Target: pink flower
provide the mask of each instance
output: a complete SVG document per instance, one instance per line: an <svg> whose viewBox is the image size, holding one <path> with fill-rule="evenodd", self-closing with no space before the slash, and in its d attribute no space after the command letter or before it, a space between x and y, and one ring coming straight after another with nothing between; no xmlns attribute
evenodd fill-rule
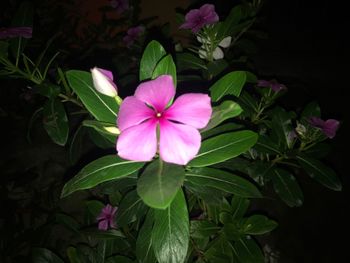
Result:
<svg viewBox="0 0 350 263"><path fill-rule="evenodd" d="M269 81L265 80L258 80L257 86L260 87L268 87L272 89L273 91L278 92L282 90L286 90L288 88L283 84L278 83L275 79L273 79Z"/></svg>
<svg viewBox="0 0 350 263"><path fill-rule="evenodd" d="M32 27L13 27L9 28L0 28L0 39L13 38L17 37L30 38L32 37Z"/></svg>
<svg viewBox="0 0 350 263"><path fill-rule="evenodd" d="M212 113L209 95L191 93L182 95L176 99L174 103L169 106L173 99L175 94L175 89L171 75L162 75L155 79L140 84L136 90L134 96L130 96L124 99L121 105L117 122L119 128L121 132L118 138L117 145L118 155L125 159L137 161L150 161L158 151L161 159L166 162L184 165L194 158L198 152L201 144L201 137L198 129L204 128L208 123Z"/></svg>
<svg viewBox="0 0 350 263"><path fill-rule="evenodd" d="M128 35L124 36L123 41L126 45L126 46L130 47L144 32L145 28L142 26L137 26L128 29L127 34Z"/></svg>
<svg viewBox="0 0 350 263"><path fill-rule="evenodd" d="M115 9L119 13L121 13L129 9L129 1L127 0L110 0L110 6Z"/></svg>
<svg viewBox="0 0 350 263"><path fill-rule="evenodd" d="M101 212L97 218L96 218L98 222L98 228L99 230L103 230L105 231L109 229L107 228L116 228L115 219L116 213L117 211L117 207L112 207L112 206L108 204L103 208L102 208Z"/></svg>
<svg viewBox="0 0 350 263"><path fill-rule="evenodd" d="M185 17L185 23L180 26L180 28L187 29L191 29L193 33L197 33L198 31L206 25L213 24L219 21L219 17L215 11L215 9L214 5L209 4L205 4L198 9L193 9L188 12Z"/></svg>
<svg viewBox="0 0 350 263"><path fill-rule="evenodd" d="M114 97L118 95L117 91L117 87L113 81L113 76L112 72L107 70L95 67L91 70L92 75L93 83L96 90L105 95L112 97Z"/></svg>
<svg viewBox="0 0 350 263"><path fill-rule="evenodd" d="M324 134L329 138L331 138L331 139L335 137L337 129L339 128L339 121L338 121L334 119L329 119L325 121L318 117L310 117L308 121L311 126L321 129Z"/></svg>

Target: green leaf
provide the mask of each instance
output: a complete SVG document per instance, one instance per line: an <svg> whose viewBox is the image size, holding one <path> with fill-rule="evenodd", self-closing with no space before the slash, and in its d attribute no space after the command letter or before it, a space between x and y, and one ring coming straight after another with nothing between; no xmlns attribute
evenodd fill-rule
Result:
<svg viewBox="0 0 350 263"><path fill-rule="evenodd" d="M140 70L139 77L140 81L151 78L154 70L159 61L166 55L166 52L163 47L160 43L154 40L152 40L147 46L145 49L140 62Z"/></svg>
<svg viewBox="0 0 350 263"><path fill-rule="evenodd" d="M246 81L246 73L243 71L235 71L227 74L216 82L210 87L210 91L211 97L214 102L218 101L223 97L226 95L233 95L237 97L239 96L244 85Z"/></svg>
<svg viewBox="0 0 350 263"><path fill-rule="evenodd" d="M55 214L55 223L57 223L76 233L79 233L80 224L72 217L68 215L62 213L59 213ZM96 217L95 218L96 220Z"/></svg>
<svg viewBox="0 0 350 263"><path fill-rule="evenodd" d="M201 134L202 140L219 135L225 133L236 131L245 128L242 124L232 123L233 122L229 122L213 128L209 130L203 131Z"/></svg>
<svg viewBox="0 0 350 263"><path fill-rule="evenodd" d="M273 142L270 138L265 135L259 135L259 138L257 142L254 146L255 149L259 152L264 153L277 155L281 154L281 153L277 144Z"/></svg>
<svg viewBox="0 0 350 263"><path fill-rule="evenodd" d="M47 100L43 108L43 121L44 127L47 132L52 140L56 143L62 146L66 144L68 137L69 129L67 116L64 107L62 103L58 100L52 99L54 100Z"/></svg>
<svg viewBox="0 0 350 263"><path fill-rule="evenodd" d="M245 197L261 197L259 190L255 186L255 185L251 183L247 180L243 178L221 170L212 168L202 167L204 168L195 169L186 172L186 180L199 185L208 186L230 193L240 196Z"/></svg>
<svg viewBox="0 0 350 263"><path fill-rule="evenodd" d="M174 86L176 87L177 83L177 80L176 67L171 55L167 55L159 61L159 62L156 66L152 74L152 79L154 79L161 75L171 75L173 79Z"/></svg>
<svg viewBox="0 0 350 263"><path fill-rule="evenodd" d="M263 215L254 215L246 219L243 225L243 231L245 234L260 235L267 233L271 231L276 228L278 224L274 221L270 219Z"/></svg>
<svg viewBox="0 0 350 263"><path fill-rule="evenodd" d="M208 262L223 263L232 263L237 261L233 261L233 256L230 243L229 242L226 238L225 235L221 234L220 236L215 239L210 243L209 248L205 253L204 255L205 259L208 259Z"/></svg>
<svg viewBox="0 0 350 263"><path fill-rule="evenodd" d="M42 83L42 84L34 86L33 89L41 95L42 95L50 99L54 99L60 92L60 86L50 83Z"/></svg>
<svg viewBox="0 0 350 263"><path fill-rule="evenodd" d="M106 231L102 230L102 231L97 229L96 227L94 227L90 228L82 229L81 231L83 234L91 236L92 238L105 240L109 240L119 238L125 238L124 234L120 231L119 230L111 229Z"/></svg>
<svg viewBox="0 0 350 263"><path fill-rule="evenodd" d="M106 122L102 122L94 120L84 120L82 124L84 126L92 128L108 140L113 143L117 142L116 141L116 137L120 134L120 130L116 127L116 124Z"/></svg>
<svg viewBox="0 0 350 263"><path fill-rule="evenodd" d="M207 68L203 60L201 59L197 56L193 54L189 53L185 52L187 53L177 53L176 56L178 70L180 71L188 69L202 69L206 70Z"/></svg>
<svg viewBox="0 0 350 263"><path fill-rule="evenodd" d="M69 148L69 159L71 164L75 164L80 158L83 152L84 147L86 144L85 136L86 132L86 130L81 126L79 126L77 130L75 132L70 143Z"/></svg>
<svg viewBox="0 0 350 263"><path fill-rule="evenodd" d="M126 194L125 196L120 203L117 214L116 218L117 224L118 226L122 227L139 219L146 214L148 208L144 204L142 200L138 195L136 191L137 190L135 190Z"/></svg>
<svg viewBox="0 0 350 263"><path fill-rule="evenodd" d="M242 219L245 214L250 204L250 200L245 198L239 197L241 196L234 195L232 199L231 204L232 218L235 219Z"/></svg>
<svg viewBox="0 0 350 263"><path fill-rule="evenodd" d="M203 72L204 77L210 80L211 79L217 76L221 73L226 69L227 69L229 65L227 61L225 59L222 59L218 60L212 61L207 64L207 70Z"/></svg>
<svg viewBox="0 0 350 263"><path fill-rule="evenodd" d="M210 165L222 162L229 159L233 158L247 151L256 143L258 136L257 134L251 131L241 131L228 133L213 137L203 141L199 152L195 158L187 165L190 166L197 167L201 167Z"/></svg>
<svg viewBox="0 0 350 263"><path fill-rule="evenodd" d="M296 157L299 163L302 167L309 175L309 176L317 181L323 185L333 190L337 191L341 191L342 189L342 185L339 179L336 174L332 169L325 165L321 162L315 159L311 158L304 154L298 154Z"/></svg>
<svg viewBox="0 0 350 263"><path fill-rule="evenodd" d="M232 248L234 253L239 260L239 262L246 263L244 262L264 263L264 257L260 248L253 239L249 236L246 236L242 238L235 242Z"/></svg>
<svg viewBox="0 0 350 263"><path fill-rule="evenodd" d="M277 107L271 112L272 116L272 132L276 142L277 140L278 144L282 150L286 150L287 148L291 148L292 142L293 141L290 137L289 135L293 130L293 128L291 120L291 114L287 112L282 108L281 107Z"/></svg>
<svg viewBox="0 0 350 263"><path fill-rule="evenodd" d="M206 202L207 204L216 205L222 201L223 196L227 193L212 187L208 186L201 185L193 183L189 180L185 180L184 184L185 188L198 198L199 198Z"/></svg>
<svg viewBox="0 0 350 263"><path fill-rule="evenodd" d="M298 183L296 179L293 175L286 171L282 169L274 169L273 172L274 173L272 177L273 186L275 191L279 196L288 206L292 207L297 206L301 206L303 203L303 194Z"/></svg>
<svg viewBox="0 0 350 263"><path fill-rule="evenodd" d="M167 207L171 202L180 188L184 180L185 172L183 167L178 165L167 163L160 160L162 159L157 159L148 165L140 177L137 184L137 191L139 195L148 206L155 208L163 209Z"/></svg>
<svg viewBox="0 0 350 263"><path fill-rule="evenodd" d="M71 70L66 72L67 79L69 84L72 89L78 96L84 105L87 109L97 120L105 122L114 123L116 122L118 107L116 100L113 98L100 93L95 89L92 81L92 77L90 73L82 71L75 70Z"/></svg>
<svg viewBox="0 0 350 263"><path fill-rule="evenodd" d="M111 138L106 138L109 136L106 134L103 135L95 129L87 129L87 132L91 140L94 144L100 148L105 149L110 149L114 148L115 149L116 144L116 140Z"/></svg>
<svg viewBox="0 0 350 263"><path fill-rule="evenodd" d="M232 118L240 115L242 111L242 109L239 104L233 101L223 101L219 106L213 107L213 110L211 118L207 126L203 129L200 131L203 132L209 130L217 126L224 121L230 118Z"/></svg>
<svg viewBox="0 0 350 263"><path fill-rule="evenodd" d="M139 261L139 262L148 263L155 263L156 261L155 255L152 246L152 232L154 221L154 210L150 209L142 226L142 227L139 232L136 243L136 255Z"/></svg>
<svg viewBox="0 0 350 263"><path fill-rule="evenodd" d="M69 260L70 263L82 263L79 256L76 248L74 247L68 247L67 250L67 256Z"/></svg>
<svg viewBox="0 0 350 263"><path fill-rule="evenodd" d="M185 197L182 191L180 190L169 206L164 210L160 210L158 209L154 211L155 215L155 220L152 235L152 245L157 259L159 263L181 263L185 261L188 248L189 238L189 220Z"/></svg>
<svg viewBox="0 0 350 263"><path fill-rule="evenodd" d="M321 110L319 104L315 101L308 103L305 107L301 115L302 118L317 117L321 117Z"/></svg>
<svg viewBox="0 0 350 263"><path fill-rule="evenodd" d="M58 256L51 251L45 248L34 248L32 251L32 262L35 263L64 263Z"/></svg>
<svg viewBox="0 0 350 263"><path fill-rule="evenodd" d="M96 223L96 219L99 214L100 214L102 210L105 206L105 204L97 200L90 200L85 203L85 204L87 211L86 217L87 223L87 224L91 224Z"/></svg>
<svg viewBox="0 0 350 263"><path fill-rule="evenodd" d="M200 239L204 238L209 237L217 233L221 228L212 222L205 220L195 220L191 221L191 227L190 229L191 237Z"/></svg>
<svg viewBox="0 0 350 263"><path fill-rule="evenodd" d="M132 161L127 161L120 158L115 155L107 155L92 162L83 168L79 173L66 183L61 193L61 197L64 197L78 190L87 189L91 188L103 182L124 177L140 169L145 163Z"/></svg>
<svg viewBox="0 0 350 263"><path fill-rule="evenodd" d="M106 263L132 263L135 262L130 259L130 258L123 256L112 256L114 257L109 257L106 261Z"/></svg>
<svg viewBox="0 0 350 263"><path fill-rule="evenodd" d="M231 9L231 10L229 14L224 21L220 24L217 35L217 38L219 42L224 38L228 36L231 36L232 32L231 32L233 28L237 25L242 18L242 9L240 5L238 5Z"/></svg>

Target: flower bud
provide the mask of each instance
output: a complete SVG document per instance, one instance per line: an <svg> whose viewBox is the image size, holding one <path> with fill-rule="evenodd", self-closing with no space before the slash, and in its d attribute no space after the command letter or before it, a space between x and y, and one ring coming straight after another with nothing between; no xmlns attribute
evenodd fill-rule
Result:
<svg viewBox="0 0 350 263"><path fill-rule="evenodd" d="M112 72L99 68L95 67L91 70L93 81L93 83L96 90L101 93L108 96L113 97L117 96L117 87L113 81L113 77Z"/></svg>

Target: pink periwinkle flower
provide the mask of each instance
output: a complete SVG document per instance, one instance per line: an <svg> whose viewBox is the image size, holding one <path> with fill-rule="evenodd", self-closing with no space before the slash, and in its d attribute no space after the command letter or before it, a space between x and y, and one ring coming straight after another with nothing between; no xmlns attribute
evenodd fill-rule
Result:
<svg viewBox="0 0 350 263"><path fill-rule="evenodd" d="M145 29L143 26L137 26L128 29L127 34L128 35L124 36L123 41L126 45L126 46L130 47L140 36L144 33Z"/></svg>
<svg viewBox="0 0 350 263"><path fill-rule="evenodd" d="M112 72L107 70L95 67L91 70L91 72L94 86L96 90L105 95L112 97L114 97L118 95L117 91L117 87L115 83L113 81L113 76Z"/></svg>
<svg viewBox="0 0 350 263"><path fill-rule="evenodd" d="M337 129L339 128L339 121L338 121L334 119L329 119L325 121L318 117L310 117L308 121L311 126L321 129L324 134L329 138L331 138L331 139L335 137Z"/></svg>
<svg viewBox="0 0 350 263"><path fill-rule="evenodd" d="M124 99L121 105L117 122L119 128L121 132L118 138L116 148L117 146L118 155L124 159L138 161L150 161L158 151L161 159L165 162L184 165L194 158L198 152L201 144L201 136L198 130L205 127L208 123L212 113L210 98L207 94L191 93L185 94L180 96L169 106L173 99L175 94L175 89L171 75L162 75L157 78L140 84L136 90L134 96L130 96Z"/></svg>
<svg viewBox="0 0 350 263"><path fill-rule="evenodd" d="M193 30L192 31L193 33L197 33L200 29L207 25L213 24L219 21L219 17L217 13L215 11L215 6L211 4L205 4L198 9L193 9L188 12L185 17L185 23L180 26L180 28Z"/></svg>
<svg viewBox="0 0 350 263"><path fill-rule="evenodd" d="M115 9L118 13L122 13L127 10L129 9L129 0L110 0L109 3L110 1L110 6Z"/></svg>
<svg viewBox="0 0 350 263"><path fill-rule="evenodd" d="M273 91L278 92L282 90L286 90L288 88L283 84L281 84L276 81L277 80L273 80L275 79L269 81L265 80L258 80L257 86L260 87L268 87L272 89Z"/></svg>
<svg viewBox="0 0 350 263"><path fill-rule="evenodd" d="M0 39L13 38L17 37L30 38L32 37L32 27L12 27L8 28L0 28Z"/></svg>
<svg viewBox="0 0 350 263"><path fill-rule="evenodd" d="M97 218L96 218L98 222L98 229L106 231L107 230L110 228L116 228L115 219L116 213L118 208L116 207L114 207L109 204L107 204L101 211Z"/></svg>

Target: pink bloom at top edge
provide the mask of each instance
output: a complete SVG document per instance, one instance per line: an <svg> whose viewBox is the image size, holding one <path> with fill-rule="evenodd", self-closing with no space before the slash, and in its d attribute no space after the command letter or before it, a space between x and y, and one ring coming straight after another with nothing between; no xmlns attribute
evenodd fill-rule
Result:
<svg viewBox="0 0 350 263"><path fill-rule="evenodd" d="M128 35L124 36L123 41L126 45L126 46L130 47L140 36L144 33L145 29L143 26L135 26L137 27L132 27L128 29L127 34Z"/></svg>
<svg viewBox="0 0 350 263"><path fill-rule="evenodd" d="M265 80L258 80L257 85L259 87L268 87L272 89L273 91L278 92L282 90L286 90L288 88L283 84L281 84L276 81L277 80L273 80L275 79L269 81Z"/></svg>
<svg viewBox="0 0 350 263"><path fill-rule="evenodd" d="M335 137L337 129L339 128L339 121L334 119L329 119L325 121L318 117L310 117L308 121L311 126L321 129L324 134L329 138L331 138L331 139Z"/></svg>
<svg viewBox="0 0 350 263"><path fill-rule="evenodd" d="M203 6L198 9L193 9L188 12L185 17L185 23L180 26L180 28L185 29L191 29L193 33L196 33L202 28L206 25L213 24L219 21L219 17L215 11L215 6L211 4L204 4Z"/></svg>
<svg viewBox="0 0 350 263"><path fill-rule="evenodd" d="M186 164L195 157L199 150L201 143L201 137L198 129L204 128L208 123L212 113L209 95L192 93L184 94L177 98L171 106L167 107L169 103L175 97L175 89L171 75L162 75L155 79L140 84L136 90L134 96L130 96L124 99L121 105L117 121L118 126L121 132L118 138L116 148L117 146L118 155L124 159L138 161L150 161L158 151L160 158L166 162L182 165ZM157 140L157 130L159 127L159 137Z"/></svg>
<svg viewBox="0 0 350 263"><path fill-rule="evenodd" d="M0 39L13 38L17 37L30 38L32 37L32 27L12 27L8 28L0 28Z"/></svg>
<svg viewBox="0 0 350 263"><path fill-rule="evenodd" d="M129 0L110 0L110 5L111 7L116 9L116 10L119 14L124 12L125 11L129 9Z"/></svg>
<svg viewBox="0 0 350 263"><path fill-rule="evenodd" d="M110 228L116 228L115 219L116 213L118 208L116 207L110 206L112 205L107 204L101 211L97 218L96 218L98 222L98 229L106 231L107 230Z"/></svg>

